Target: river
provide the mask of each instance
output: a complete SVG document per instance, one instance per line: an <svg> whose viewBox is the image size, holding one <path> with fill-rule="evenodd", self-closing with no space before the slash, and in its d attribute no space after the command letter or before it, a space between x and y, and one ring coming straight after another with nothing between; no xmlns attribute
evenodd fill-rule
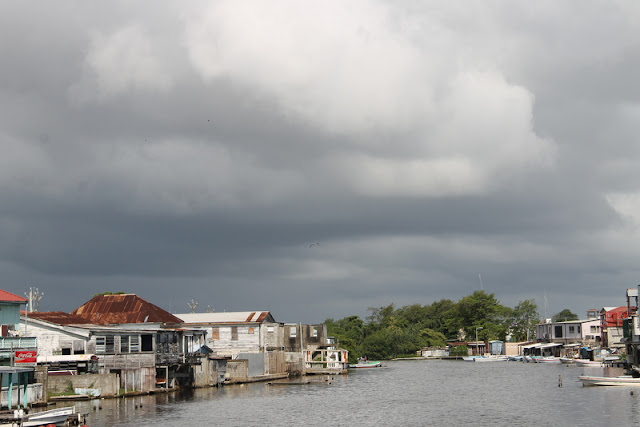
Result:
<svg viewBox="0 0 640 427"><path fill-rule="evenodd" d="M105 399L77 403L78 410L88 414L87 424L91 427L108 426L197 426L210 425L233 426L293 426L297 425L360 426L491 425L550 426L637 425L640 421L640 387L583 387L577 378L584 373L595 375L603 373L601 368L514 362L474 363L455 361L390 361L385 368L361 370L345 375L330 377L307 377L311 384L301 384L301 378L295 378L292 385L270 385L266 383L255 383L119 399ZM562 388L557 384L562 375Z"/></svg>

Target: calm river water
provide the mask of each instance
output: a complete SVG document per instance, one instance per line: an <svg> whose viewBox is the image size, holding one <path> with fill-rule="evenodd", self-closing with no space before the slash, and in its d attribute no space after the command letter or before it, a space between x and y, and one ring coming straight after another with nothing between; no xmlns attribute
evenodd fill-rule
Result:
<svg viewBox="0 0 640 427"><path fill-rule="evenodd" d="M467 424L490 425L558 426L633 425L640 423L640 388L624 387L583 387L577 377L584 373L599 375L603 369L516 362L474 363L455 361L390 361L385 368L358 371L347 375L332 377L309 377L312 383L305 385L272 385L256 383L123 399L109 399L78 403L78 410L89 414L87 423L90 427L109 426L203 426L211 425L234 426L291 426L295 425L364 426L442 426ZM560 374L563 380L563 387L557 386Z"/></svg>

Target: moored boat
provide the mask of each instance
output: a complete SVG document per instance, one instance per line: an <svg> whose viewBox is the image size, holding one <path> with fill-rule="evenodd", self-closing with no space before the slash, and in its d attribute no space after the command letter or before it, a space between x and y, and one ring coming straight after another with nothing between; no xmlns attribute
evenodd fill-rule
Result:
<svg viewBox="0 0 640 427"><path fill-rule="evenodd" d="M463 357L464 362L465 361L474 362L492 362L507 361L508 357L507 356L497 355L492 355L488 356L469 356Z"/></svg>
<svg viewBox="0 0 640 427"><path fill-rule="evenodd" d="M66 407L45 411L31 413L24 418L20 426L25 427L31 427L49 425L56 425L60 423L66 422L69 418L77 415L75 406L71 407Z"/></svg>
<svg viewBox="0 0 640 427"><path fill-rule="evenodd" d="M349 367L351 369L375 368L382 367L382 362L378 361L360 361L356 364L350 364Z"/></svg>
<svg viewBox="0 0 640 427"><path fill-rule="evenodd" d="M640 386L640 378L629 376L606 377L600 376L579 376L580 381L583 383L583 386Z"/></svg>
<svg viewBox="0 0 640 427"><path fill-rule="evenodd" d="M575 359L575 362L576 366L583 366L581 367L590 366L602 366L602 361L594 361L587 359Z"/></svg>
<svg viewBox="0 0 640 427"><path fill-rule="evenodd" d="M559 364L561 363L561 359L560 358L551 356L552 357L538 357L534 358L534 361L537 363L552 363Z"/></svg>

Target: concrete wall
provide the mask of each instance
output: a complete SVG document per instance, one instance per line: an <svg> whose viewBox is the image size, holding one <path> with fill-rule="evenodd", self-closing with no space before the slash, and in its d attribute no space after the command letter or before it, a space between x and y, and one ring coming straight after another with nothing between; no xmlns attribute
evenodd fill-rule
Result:
<svg viewBox="0 0 640 427"><path fill-rule="evenodd" d="M291 375L303 375L305 371L305 364L304 355L300 352L286 352L285 355L286 371Z"/></svg>
<svg viewBox="0 0 640 427"><path fill-rule="evenodd" d="M194 375L194 383L195 387L199 387L214 386L218 385L219 378L218 377L218 364L216 360L212 360L208 358L208 355L203 355L200 359L200 365L193 365Z"/></svg>
<svg viewBox="0 0 640 427"><path fill-rule="evenodd" d="M260 325L260 329L261 339L263 347L266 347L266 351L273 350L283 350L284 344L284 330L283 325L276 323L265 323Z"/></svg>
<svg viewBox="0 0 640 427"><path fill-rule="evenodd" d="M119 390L118 377L116 374L89 374L85 375L75 375L53 376L48 376L48 393L62 393L74 388L95 388L100 390L102 396L112 396L117 395Z"/></svg>
<svg viewBox="0 0 640 427"><path fill-rule="evenodd" d="M42 402L44 397L42 384L35 383L37 384L29 384L27 390L28 405L38 402ZM22 407L23 401L22 393L23 391L23 387L22 385L18 391L18 386L14 384L12 391L12 408L17 408L18 404ZM3 387L0 396L1 407L8 408L8 387Z"/></svg>
<svg viewBox="0 0 640 427"><path fill-rule="evenodd" d="M248 372L249 374L248 361L246 360L228 360L226 366L226 370L225 379L230 382L239 381L246 381L249 377Z"/></svg>

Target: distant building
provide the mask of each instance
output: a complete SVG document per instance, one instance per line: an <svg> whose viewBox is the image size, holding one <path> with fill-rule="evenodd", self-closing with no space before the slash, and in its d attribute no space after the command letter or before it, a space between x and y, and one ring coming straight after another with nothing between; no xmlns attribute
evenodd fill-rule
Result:
<svg viewBox="0 0 640 427"><path fill-rule="evenodd" d="M251 376L274 375L287 372L292 374L322 372L342 372L348 363L348 351L334 348L334 344L327 337L326 324L308 325L276 322L270 311L257 310L242 312L186 313L175 315L183 320L186 327L203 329L207 333L206 346L219 357L227 357L231 359L249 359L249 369Z"/></svg>
<svg viewBox="0 0 640 427"><path fill-rule="evenodd" d="M600 310L601 331L602 337L602 346L612 348L622 348L626 345L623 341L624 336L623 331L623 322L625 318L629 317L629 311L626 305L619 307L605 307Z"/></svg>
<svg viewBox="0 0 640 427"><path fill-rule="evenodd" d="M19 328L21 308L28 303L27 299L4 290L0 290L0 328L1 332L0 343L0 365L7 366L20 365L24 363L26 354L31 359L35 355L37 345L36 340L33 336L19 336L17 329Z"/></svg>
<svg viewBox="0 0 640 427"><path fill-rule="evenodd" d="M600 318L591 319L559 322L549 322L536 325L536 340L552 343L558 343L567 344L579 342L585 345L600 345L601 341Z"/></svg>
<svg viewBox="0 0 640 427"><path fill-rule="evenodd" d="M25 307L29 300L4 290L0 290L0 328L2 337L6 337L10 336L9 331L13 331L20 322L20 312L24 304Z"/></svg>

